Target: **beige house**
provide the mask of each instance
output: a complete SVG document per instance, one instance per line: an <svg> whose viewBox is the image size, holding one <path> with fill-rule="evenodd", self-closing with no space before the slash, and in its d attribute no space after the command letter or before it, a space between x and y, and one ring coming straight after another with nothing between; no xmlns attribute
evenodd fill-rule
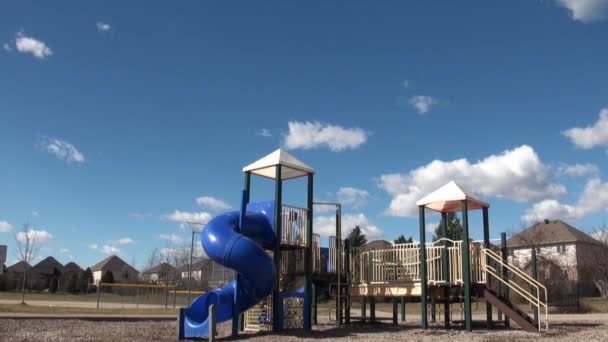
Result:
<svg viewBox="0 0 608 342"><path fill-rule="evenodd" d="M91 267L91 269L93 276L93 284L98 285L103 275L109 271L111 271L114 279L114 283L136 283L139 278L139 272L133 267L124 261L119 257L115 255L112 255Z"/></svg>
<svg viewBox="0 0 608 342"><path fill-rule="evenodd" d="M379 250L389 248L393 245L391 242L384 240L375 240L369 242L365 245L363 246L364 250Z"/></svg>
<svg viewBox="0 0 608 342"><path fill-rule="evenodd" d="M142 273L144 281L149 283L168 284L174 283L178 277L178 273L175 267L165 262L162 263L151 268L147 270Z"/></svg>
<svg viewBox="0 0 608 342"><path fill-rule="evenodd" d="M520 268L530 271L532 256L532 249L536 249L539 280L548 287L549 296L560 296L570 294L580 296L592 296L598 294L593 271L597 257L603 253L601 248L607 248L597 240L561 220L545 220L530 227L515 235L506 242L509 254L509 261Z"/></svg>

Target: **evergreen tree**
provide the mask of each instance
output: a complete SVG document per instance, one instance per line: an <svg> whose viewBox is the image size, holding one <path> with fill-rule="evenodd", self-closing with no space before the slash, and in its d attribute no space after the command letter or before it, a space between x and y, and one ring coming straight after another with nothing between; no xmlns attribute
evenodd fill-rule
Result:
<svg viewBox="0 0 608 342"><path fill-rule="evenodd" d="M460 220L455 213L447 213L447 234L446 238L456 241L463 239L463 228L461 224ZM441 222L435 227L435 232L433 238L433 242L445 236L442 236Z"/></svg>
<svg viewBox="0 0 608 342"><path fill-rule="evenodd" d="M398 238L394 240L394 243L397 244L412 243L413 241L412 237L406 238L402 233Z"/></svg>
<svg viewBox="0 0 608 342"><path fill-rule="evenodd" d="M101 279L101 283L113 283L114 281L114 277L112 271L108 270L102 275Z"/></svg>
<svg viewBox="0 0 608 342"><path fill-rule="evenodd" d="M359 226L355 226L355 228L349 233L347 238L349 242L350 247L353 248L360 247L364 246L367 242L366 235L362 233L361 229Z"/></svg>
<svg viewBox="0 0 608 342"><path fill-rule="evenodd" d="M84 271L81 271L79 275L79 284L80 292L87 293L88 293L88 288L90 283L91 285L92 281L92 272L90 268L88 268Z"/></svg>
<svg viewBox="0 0 608 342"><path fill-rule="evenodd" d="M77 293L79 292L78 279L78 274L74 273L72 273L68 276L66 288L67 292L72 293Z"/></svg>

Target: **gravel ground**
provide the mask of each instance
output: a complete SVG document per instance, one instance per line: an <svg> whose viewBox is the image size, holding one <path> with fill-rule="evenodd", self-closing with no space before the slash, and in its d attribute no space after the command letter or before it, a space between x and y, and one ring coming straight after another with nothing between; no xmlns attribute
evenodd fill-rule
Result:
<svg viewBox="0 0 608 342"><path fill-rule="evenodd" d="M608 341L608 323L584 322L569 322L553 323L549 332L541 334L533 334L514 329L508 330L477 330L471 334L458 330L447 330L437 327L424 332L414 323L396 325L386 324L353 324L348 327L338 328L328 324L322 324L316 327L312 333L306 334L295 332L278 334L260 333L240 335L240 340L272 342L277 341L294 341L302 339L351 341L445 341L528 341L532 339L544 341ZM0 319L0 342L42 341L175 341L175 321L154 322L146 321L131 321L115 322L66 319L47 320L41 319ZM226 337L229 333L230 325L224 323L219 326L220 335ZM219 340L230 340L228 337Z"/></svg>

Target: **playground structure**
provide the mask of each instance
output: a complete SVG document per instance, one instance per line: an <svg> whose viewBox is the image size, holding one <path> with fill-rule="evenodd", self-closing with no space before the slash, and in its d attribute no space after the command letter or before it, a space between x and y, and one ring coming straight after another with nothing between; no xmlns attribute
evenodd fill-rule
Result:
<svg viewBox="0 0 608 342"><path fill-rule="evenodd" d="M336 203L316 203L336 206L336 236L330 238L330 246L322 249L320 236L313 233L313 169L280 149L244 168L245 181L240 211L221 214L210 221L201 234L202 247L212 260L236 271L235 281L196 298L189 308L180 309L178 320L178 338L209 337L209 307L213 304L218 322L232 320L232 336L244 330L268 330L276 332L296 328L310 331L317 318L315 286L312 282L330 279L329 286L336 289L336 324L349 323L351 319L351 301L355 298L363 298L361 319L365 320L366 303L370 302L370 319L373 321L376 297L393 298L393 316L396 323L397 299L401 299L402 311L405 297L420 299L422 328L428 329L428 305L430 300L434 316L436 302L443 303L445 327L452 325L450 306L462 301L465 330L472 331L471 298L480 297L485 298L488 327L500 323L492 320L492 304L505 316L505 323L509 324L509 318L526 331L548 330L547 293L543 285L521 270L508 263L504 233L502 250L489 244L488 204L463 191L453 181L417 202L420 220L420 243L395 244L382 249L349 248L348 243L341 238L340 205ZM432 243L426 243L425 209L440 212L442 236L447 236L447 213L462 211L463 240L457 241L442 238ZM283 181L307 176L307 207L303 208L283 204ZM250 203L251 174L274 180L275 199ZM471 242L469 236L468 211L482 209L484 238L483 243ZM509 301L509 291L515 292L533 307L534 319ZM326 267L322 267L323 254L327 260Z"/></svg>

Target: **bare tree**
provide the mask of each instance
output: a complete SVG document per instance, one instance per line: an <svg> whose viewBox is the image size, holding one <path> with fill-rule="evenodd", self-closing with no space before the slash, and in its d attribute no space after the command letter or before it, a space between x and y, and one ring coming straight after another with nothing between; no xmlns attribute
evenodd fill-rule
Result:
<svg viewBox="0 0 608 342"><path fill-rule="evenodd" d="M25 304L25 290L26 278L28 267L31 262L38 254L40 247L34 237L32 232L33 230L28 222L23 225L23 229L15 234L16 252L15 250L16 258L23 264L22 286L22 297L21 304Z"/></svg>
<svg viewBox="0 0 608 342"><path fill-rule="evenodd" d="M593 259L593 262L589 263L591 265L594 276L594 282L599 291L602 298L608 299L608 225L604 224L602 227L594 229L592 236L601 243L601 244L590 249L590 255Z"/></svg>

